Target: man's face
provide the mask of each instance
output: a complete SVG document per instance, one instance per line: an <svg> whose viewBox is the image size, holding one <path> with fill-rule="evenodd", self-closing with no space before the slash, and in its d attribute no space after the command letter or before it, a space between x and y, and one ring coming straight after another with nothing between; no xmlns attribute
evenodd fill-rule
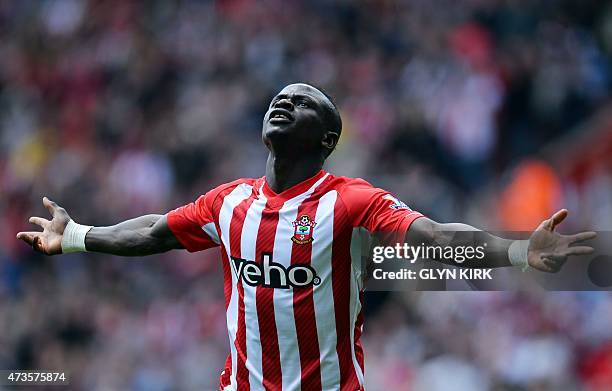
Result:
<svg viewBox="0 0 612 391"><path fill-rule="evenodd" d="M326 96L315 88L306 84L299 83L288 85L273 98L263 120L262 139L269 148L277 143L288 146L296 147L303 151L321 147L321 140L327 131L325 122L327 106L329 102Z"/></svg>

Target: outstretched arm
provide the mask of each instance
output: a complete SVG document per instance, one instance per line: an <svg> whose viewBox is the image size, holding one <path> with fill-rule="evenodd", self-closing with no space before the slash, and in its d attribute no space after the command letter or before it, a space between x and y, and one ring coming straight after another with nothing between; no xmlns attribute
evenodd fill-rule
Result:
<svg viewBox="0 0 612 391"><path fill-rule="evenodd" d="M528 241L518 241L501 238L466 224L458 223L439 223L423 217L414 221L406 235L406 242L413 245L418 245L422 243L426 245L453 246L478 246L486 243L484 260L467 261L461 264L449 262L441 259L436 260L457 266L468 267L500 267L516 265L529 266L541 271L550 272L558 272L569 256L576 255L591 254L594 250L589 246L570 246L576 243L595 238L596 232L583 232L572 235L562 235L555 231L556 226L563 221L568 214L567 210L563 209L554 214L551 218L543 221L532 234Z"/></svg>
<svg viewBox="0 0 612 391"><path fill-rule="evenodd" d="M145 215L108 227L92 227L85 236L84 243L87 251L92 251L124 256L141 256L154 254L176 249L183 248L169 228L165 215ZM29 221L42 227L44 231L19 232L16 237L32 246L34 250L48 255L63 254L62 244L65 231L69 223L74 224L65 209L59 206L54 202L45 197L42 202L52 215L52 221L39 217L31 217Z"/></svg>
<svg viewBox="0 0 612 391"><path fill-rule="evenodd" d="M165 215L145 215L108 227L93 227L87 234L85 240L86 247L88 251L92 251L125 256L142 256L165 252L174 249L183 248L168 227Z"/></svg>

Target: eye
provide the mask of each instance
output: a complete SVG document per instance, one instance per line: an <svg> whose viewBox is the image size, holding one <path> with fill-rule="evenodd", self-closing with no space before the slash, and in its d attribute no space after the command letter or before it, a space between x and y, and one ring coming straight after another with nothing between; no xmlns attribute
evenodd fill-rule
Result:
<svg viewBox="0 0 612 391"><path fill-rule="evenodd" d="M308 104L309 103L303 100L301 100L296 103L296 106L301 107L307 108L311 106Z"/></svg>

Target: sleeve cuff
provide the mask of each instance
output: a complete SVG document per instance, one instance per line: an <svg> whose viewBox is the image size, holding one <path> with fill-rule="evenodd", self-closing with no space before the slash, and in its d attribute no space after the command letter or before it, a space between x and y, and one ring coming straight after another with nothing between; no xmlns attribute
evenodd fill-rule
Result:
<svg viewBox="0 0 612 391"><path fill-rule="evenodd" d="M171 211L166 214L167 218L167 223L170 230L173 234L177 240L187 251L192 252L196 252L200 250L196 246L192 245L192 241L185 241L184 235L182 233L180 227L180 216L173 211Z"/></svg>
<svg viewBox="0 0 612 391"><path fill-rule="evenodd" d="M419 218L424 217L424 215L416 211L412 211L406 215L400 224L400 226L397 232L398 237L396 239L396 243L404 243L406 234L408 231L411 225L415 220Z"/></svg>

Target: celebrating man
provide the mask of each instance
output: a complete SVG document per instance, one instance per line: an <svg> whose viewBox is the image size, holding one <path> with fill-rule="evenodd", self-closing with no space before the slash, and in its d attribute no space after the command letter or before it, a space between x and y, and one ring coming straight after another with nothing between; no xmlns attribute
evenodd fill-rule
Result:
<svg viewBox="0 0 612 391"><path fill-rule="evenodd" d="M487 241L484 266L516 266L550 272L557 271L569 255L587 254L593 251L591 247L569 245L595 237L591 231L568 236L555 233L555 228L568 214L562 209L540 225L527 241L506 240L460 223L443 224L435 222L410 208L387 192L359 179L336 176L322 170L323 163L335 148L340 136L342 125L338 110L330 97L311 85L299 83L287 86L274 97L263 120L262 139L269 151L265 176L256 179L244 178L216 187L189 204L162 215L145 215L108 227L91 227L75 223L64 209L45 197L42 201L53 217L51 221L33 216L29 221L43 227L43 232L20 232L17 236L38 251L49 255L81 251L90 251L127 256L141 256L184 248L191 252L219 246L223 265L227 324L231 351L220 379L220 390L364 390L364 364L361 344L363 276L360 259L367 254L371 238L376 235L395 241L401 240L455 246Z"/></svg>

